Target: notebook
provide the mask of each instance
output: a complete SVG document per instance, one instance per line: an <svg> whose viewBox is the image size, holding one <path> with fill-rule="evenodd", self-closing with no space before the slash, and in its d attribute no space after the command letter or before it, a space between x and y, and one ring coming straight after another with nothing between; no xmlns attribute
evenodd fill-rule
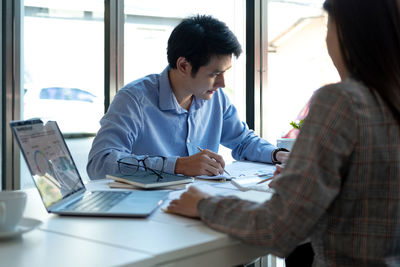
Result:
<svg viewBox="0 0 400 267"><path fill-rule="evenodd" d="M170 190L134 191L90 191L86 189L68 148L56 122L54 121L49 121L45 124L39 119L31 119L33 120L15 121L10 122L10 126L15 137L19 145L33 179L48 212L62 215L95 216L136 217L147 217L159 207L169 194Z"/></svg>
<svg viewBox="0 0 400 267"><path fill-rule="evenodd" d="M163 179L159 179L159 177L151 172L138 170L137 172L131 175L106 175L106 179L111 179L120 182L125 183L142 188L146 189L150 189L168 186L190 183L194 181L194 178L187 176L164 173L161 174L162 178Z"/></svg>
<svg viewBox="0 0 400 267"><path fill-rule="evenodd" d="M118 182L114 181L116 182L109 182L108 185L111 188L117 188L134 189L140 189L139 187L123 182ZM176 184L178 185L174 185L162 187L162 189L175 190L180 190L185 189L187 188L187 184ZM159 189L161 188L156 188Z"/></svg>

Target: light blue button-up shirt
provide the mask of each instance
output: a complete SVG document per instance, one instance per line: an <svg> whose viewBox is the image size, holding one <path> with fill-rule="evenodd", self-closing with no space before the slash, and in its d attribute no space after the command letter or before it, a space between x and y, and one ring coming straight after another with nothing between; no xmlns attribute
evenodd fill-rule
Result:
<svg viewBox="0 0 400 267"><path fill-rule="evenodd" d="M217 153L220 144L232 149L232 157L237 160L247 160L271 163L271 152L275 147L249 130L246 124L239 119L236 109L221 89L214 93L210 100L205 100L194 98L188 111L179 105L172 90L168 75L169 70L168 66L161 74L152 74L128 84L118 91L107 112L101 120L101 127L93 142L89 157L87 171L91 179L102 179L107 174L119 174L117 160L126 157L137 157L145 155L166 157L164 163L163 172L174 173L177 157L189 156L199 152L198 147L211 150ZM160 169L163 163L159 160L151 162L151 168Z"/></svg>

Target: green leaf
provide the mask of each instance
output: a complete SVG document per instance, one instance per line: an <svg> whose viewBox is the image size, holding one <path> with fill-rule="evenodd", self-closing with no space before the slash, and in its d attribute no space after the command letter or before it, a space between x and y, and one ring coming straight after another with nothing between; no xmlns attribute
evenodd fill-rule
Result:
<svg viewBox="0 0 400 267"><path fill-rule="evenodd" d="M302 127L304 120L303 118L302 120L301 120L297 123L293 121L291 122L290 123L291 126L296 129L300 129Z"/></svg>

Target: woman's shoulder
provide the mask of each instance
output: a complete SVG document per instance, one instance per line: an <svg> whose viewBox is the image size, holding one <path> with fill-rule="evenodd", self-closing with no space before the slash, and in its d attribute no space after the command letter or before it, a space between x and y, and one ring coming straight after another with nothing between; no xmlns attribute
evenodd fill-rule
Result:
<svg viewBox="0 0 400 267"><path fill-rule="evenodd" d="M371 90L370 90L362 83L352 78L348 78L340 82L329 84L324 86L318 90L315 94L315 98L330 98L334 97L336 98L340 97L344 101L348 100L349 101L356 103L368 102L373 95Z"/></svg>
<svg viewBox="0 0 400 267"><path fill-rule="evenodd" d="M337 112L344 111L345 107L352 107L347 111L351 111L352 114L363 118L362 121L367 121L371 122L374 121L381 122L387 119L391 121L393 119L391 115L390 108L376 90L368 87L361 82L351 78L349 78L341 82L325 86L318 90L313 97L313 101L316 104L330 106L332 107L337 106L343 107Z"/></svg>

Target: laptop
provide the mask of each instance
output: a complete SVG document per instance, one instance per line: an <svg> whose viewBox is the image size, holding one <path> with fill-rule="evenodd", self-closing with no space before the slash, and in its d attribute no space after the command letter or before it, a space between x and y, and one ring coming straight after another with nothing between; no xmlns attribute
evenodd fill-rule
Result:
<svg viewBox="0 0 400 267"><path fill-rule="evenodd" d="M48 212L61 215L94 216L135 217L146 217L156 210L168 196L170 190L132 191L91 191L87 190L83 182L60 130L56 122L51 120L44 124L41 119L33 119L22 121L14 121L10 122L10 126L21 150L30 172L44 204Z"/></svg>

